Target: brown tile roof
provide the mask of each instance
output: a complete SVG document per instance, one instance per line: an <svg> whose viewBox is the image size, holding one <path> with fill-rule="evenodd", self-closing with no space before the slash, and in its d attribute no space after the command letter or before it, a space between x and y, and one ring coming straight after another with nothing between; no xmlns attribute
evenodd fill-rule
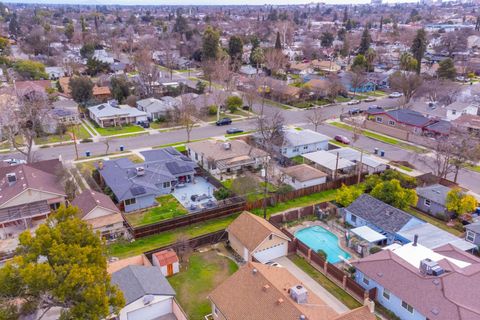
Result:
<svg viewBox="0 0 480 320"><path fill-rule="evenodd" d="M453 124L459 126L470 128L480 129L480 116L468 114L464 114L452 121Z"/></svg>
<svg viewBox="0 0 480 320"><path fill-rule="evenodd" d="M110 95L111 93L110 88L106 86L104 86L100 87L95 85L93 88L93 96L104 95Z"/></svg>
<svg viewBox="0 0 480 320"><path fill-rule="evenodd" d="M62 89L64 94L69 95L71 94L71 89L69 85L70 77L60 77L59 79L59 83Z"/></svg>
<svg viewBox="0 0 480 320"><path fill-rule="evenodd" d="M135 256L110 262L108 263L107 270L108 273L111 274L127 266L131 265L152 266L152 265L148 259L144 254L140 254L140 255Z"/></svg>
<svg viewBox="0 0 480 320"><path fill-rule="evenodd" d="M443 275L435 277L422 275L419 270L388 249L353 262L352 263L358 270L379 284L410 305L424 316L432 320L461 320L480 319L480 304L478 304L478 296L480 284L480 262L476 261L467 267L461 268L449 262L445 258L438 262L446 271ZM443 255L466 261L472 261L471 255L461 251L451 246L442 246L438 252Z"/></svg>
<svg viewBox="0 0 480 320"><path fill-rule="evenodd" d="M123 223L124 219L120 213L114 213L91 219L86 220L93 228L94 229L99 229L109 225L112 225L118 223Z"/></svg>
<svg viewBox="0 0 480 320"><path fill-rule="evenodd" d="M314 179L322 178L327 176L327 174L321 171L306 164L302 164L294 166L281 169L285 174L301 182L308 181Z"/></svg>
<svg viewBox="0 0 480 320"><path fill-rule="evenodd" d="M306 83L305 86L309 87L310 89L317 90L327 90L329 86L330 82L328 80L320 79L312 79Z"/></svg>
<svg viewBox="0 0 480 320"><path fill-rule="evenodd" d="M51 81L49 80L37 80L33 81L16 81L15 84L15 89L21 92L35 90L33 91L45 92L47 89L52 87Z"/></svg>
<svg viewBox="0 0 480 320"><path fill-rule="evenodd" d="M227 229L227 232L236 238L250 251L254 251L270 234L274 234L287 240L288 238L279 230L267 221L266 220L251 213L245 211L230 224Z"/></svg>
<svg viewBox="0 0 480 320"><path fill-rule="evenodd" d="M34 189L40 191L56 194L65 197L65 192L63 188L55 175L40 169L40 165L28 164L23 164L14 166L0 168L0 206L5 204L13 198L28 189ZM9 173L15 173L16 177L16 182L10 185L5 175Z"/></svg>
<svg viewBox="0 0 480 320"><path fill-rule="evenodd" d="M322 300L304 285L285 268L274 267L256 263L248 263L220 285L209 295L210 299L225 318L229 320L266 320L264 319L286 320L299 319L302 314L309 320L324 320L335 319L338 314ZM292 299L289 294L289 289L297 285L303 285L308 291L308 304L299 304Z"/></svg>
<svg viewBox="0 0 480 320"><path fill-rule="evenodd" d="M336 318L333 319L335 320L375 320L376 316L372 313L370 311L368 307L369 306L363 306L345 313L340 315Z"/></svg>
<svg viewBox="0 0 480 320"><path fill-rule="evenodd" d="M82 218L89 213L98 206L115 213L119 213L120 211L113 202L110 197L102 193L91 190L86 190L79 195L72 201L72 205L78 207L82 212Z"/></svg>
<svg viewBox="0 0 480 320"><path fill-rule="evenodd" d="M230 143L230 147L227 151L224 146L225 142L221 141L213 140L205 140L189 143L185 146L192 150L196 153L204 156L204 161L206 161L210 158L216 161L232 159L237 158L242 156L257 157L264 157L268 154L264 151L252 146L241 140L231 140L227 142Z"/></svg>
<svg viewBox="0 0 480 320"><path fill-rule="evenodd" d="M177 254L172 250L164 250L153 254L157 259L159 263L160 266L165 266L179 261Z"/></svg>

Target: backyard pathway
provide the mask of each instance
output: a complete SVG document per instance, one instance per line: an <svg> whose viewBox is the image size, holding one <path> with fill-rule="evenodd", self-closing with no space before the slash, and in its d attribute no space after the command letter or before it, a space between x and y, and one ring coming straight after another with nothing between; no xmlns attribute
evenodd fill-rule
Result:
<svg viewBox="0 0 480 320"><path fill-rule="evenodd" d="M351 310L345 306L345 305L332 295L330 293L307 274L293 263L291 260L286 257L282 257L274 260L284 267L289 271L304 284L325 302L329 306L338 313L343 313Z"/></svg>

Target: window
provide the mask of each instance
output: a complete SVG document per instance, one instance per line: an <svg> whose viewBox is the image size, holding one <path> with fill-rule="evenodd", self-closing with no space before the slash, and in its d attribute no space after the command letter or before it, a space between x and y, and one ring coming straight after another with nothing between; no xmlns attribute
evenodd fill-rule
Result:
<svg viewBox="0 0 480 320"><path fill-rule="evenodd" d="M388 123L389 125L394 126L395 126L395 121L391 120L389 120Z"/></svg>
<svg viewBox="0 0 480 320"><path fill-rule="evenodd" d="M430 207L431 203L432 202L428 199L425 199L424 202L425 206Z"/></svg>
<svg viewBox="0 0 480 320"><path fill-rule="evenodd" d="M295 147L294 149L293 147L293 152L299 152L299 147Z"/></svg>
<svg viewBox="0 0 480 320"><path fill-rule="evenodd" d="M273 234L270 234L269 236L269 240L272 240L273 238Z"/></svg>
<svg viewBox="0 0 480 320"><path fill-rule="evenodd" d="M475 233L469 230L467 230L467 232L465 240L471 242L472 244L475 240Z"/></svg>
<svg viewBox="0 0 480 320"><path fill-rule="evenodd" d="M380 123L384 122L383 121L382 117L376 117L376 122Z"/></svg>
<svg viewBox="0 0 480 320"><path fill-rule="evenodd" d="M214 308L213 312L217 317L218 315L218 310L215 304L214 306L213 310Z"/></svg>
<svg viewBox="0 0 480 320"><path fill-rule="evenodd" d="M452 115L456 115L456 110L452 110Z"/></svg>
<svg viewBox="0 0 480 320"><path fill-rule="evenodd" d="M124 204L127 205L132 205L136 203L136 198L131 198L133 199L128 199L124 200Z"/></svg>
<svg viewBox="0 0 480 320"><path fill-rule="evenodd" d="M54 204L50 204L50 209L53 211L57 210L60 206L62 204L60 203L52 203Z"/></svg>
<svg viewBox="0 0 480 320"><path fill-rule="evenodd" d="M170 182L168 181L169 182L164 182L163 184L163 188L169 188L170 186Z"/></svg>
<svg viewBox="0 0 480 320"><path fill-rule="evenodd" d="M354 224L355 222L356 224L357 218L355 215L351 214L351 220Z"/></svg>
<svg viewBox="0 0 480 320"><path fill-rule="evenodd" d="M306 150L308 149L308 146L304 146L303 149Z"/></svg>
<svg viewBox="0 0 480 320"><path fill-rule="evenodd" d="M409 312L413 314L413 307L404 301L402 301L402 307L408 311Z"/></svg>
<svg viewBox="0 0 480 320"><path fill-rule="evenodd" d="M390 292L388 290L384 289L383 290L383 294L382 292L383 297L387 300L390 300Z"/></svg>
<svg viewBox="0 0 480 320"><path fill-rule="evenodd" d="M369 285L370 284L369 279L365 276L363 276L362 282L367 285Z"/></svg>

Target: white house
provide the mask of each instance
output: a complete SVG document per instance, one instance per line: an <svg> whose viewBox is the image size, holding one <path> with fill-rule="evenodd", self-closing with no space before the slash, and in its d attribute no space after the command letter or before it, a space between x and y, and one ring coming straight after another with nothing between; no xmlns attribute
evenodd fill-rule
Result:
<svg viewBox="0 0 480 320"><path fill-rule="evenodd" d="M113 103L105 103L88 108L90 118L96 122L100 127L109 127L113 126L129 124L133 124L137 123L141 121L147 121L147 113L131 107L127 105L117 105Z"/></svg>
<svg viewBox="0 0 480 320"><path fill-rule="evenodd" d="M168 112L174 110L175 107L179 106L180 102L176 99L170 96L166 96L159 99L154 98L150 98L144 99L137 101L137 107L139 110L147 113L147 117L152 120L155 120L163 116L164 118Z"/></svg>
<svg viewBox="0 0 480 320"><path fill-rule="evenodd" d="M95 50L94 53L93 58L100 61L104 63L113 64L114 62L114 58L107 53L106 50L102 49L98 50Z"/></svg>
<svg viewBox="0 0 480 320"><path fill-rule="evenodd" d="M122 308L117 316L118 320L140 320L171 319L186 320L187 318L178 305L175 299L175 292L157 266L130 265L119 270L113 273L111 277L112 284L117 285L123 293L126 303L124 308Z"/></svg>
<svg viewBox="0 0 480 320"><path fill-rule="evenodd" d="M61 77L64 77L65 75L65 70L61 67L47 67L46 66L45 71L48 75L50 80L57 80Z"/></svg>
<svg viewBox="0 0 480 320"><path fill-rule="evenodd" d="M456 101L448 106L447 108L447 112L446 117L448 121L452 121L458 119L462 114L479 115L480 113L480 107L478 103L474 102L466 102Z"/></svg>
<svg viewBox="0 0 480 320"><path fill-rule="evenodd" d="M287 236L267 221L255 215L248 212L244 212L230 224L227 229L229 242L232 249L246 261L251 261L254 259L264 263L280 257L288 255L288 244L290 240Z"/></svg>
<svg viewBox="0 0 480 320"><path fill-rule="evenodd" d="M292 128L287 128L289 129L284 129L284 137L282 146L277 146L277 148L280 148L281 154L286 157L290 158L307 153L313 152L321 150L328 150L328 143L331 138L327 136L308 129L301 130L297 130Z"/></svg>
<svg viewBox="0 0 480 320"><path fill-rule="evenodd" d="M306 164L298 165L281 169L284 175L282 179L283 182L291 186L296 190L313 186L323 184L325 183L328 175L321 171Z"/></svg>
<svg viewBox="0 0 480 320"><path fill-rule="evenodd" d="M164 276L170 276L179 272L179 259L175 251L171 250L163 250L152 255L152 261L154 266L160 267L161 271Z"/></svg>

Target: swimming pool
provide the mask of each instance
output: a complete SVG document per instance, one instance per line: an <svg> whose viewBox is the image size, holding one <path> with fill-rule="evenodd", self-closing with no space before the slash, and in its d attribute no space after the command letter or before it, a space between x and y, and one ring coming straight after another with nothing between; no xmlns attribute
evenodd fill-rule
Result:
<svg viewBox="0 0 480 320"><path fill-rule="evenodd" d="M309 247L316 252L321 248L327 255L327 261L333 264L341 261L340 256L346 259L351 258L350 254L341 249L338 244L338 237L334 234L324 228L320 226L313 226L297 231L294 236Z"/></svg>

